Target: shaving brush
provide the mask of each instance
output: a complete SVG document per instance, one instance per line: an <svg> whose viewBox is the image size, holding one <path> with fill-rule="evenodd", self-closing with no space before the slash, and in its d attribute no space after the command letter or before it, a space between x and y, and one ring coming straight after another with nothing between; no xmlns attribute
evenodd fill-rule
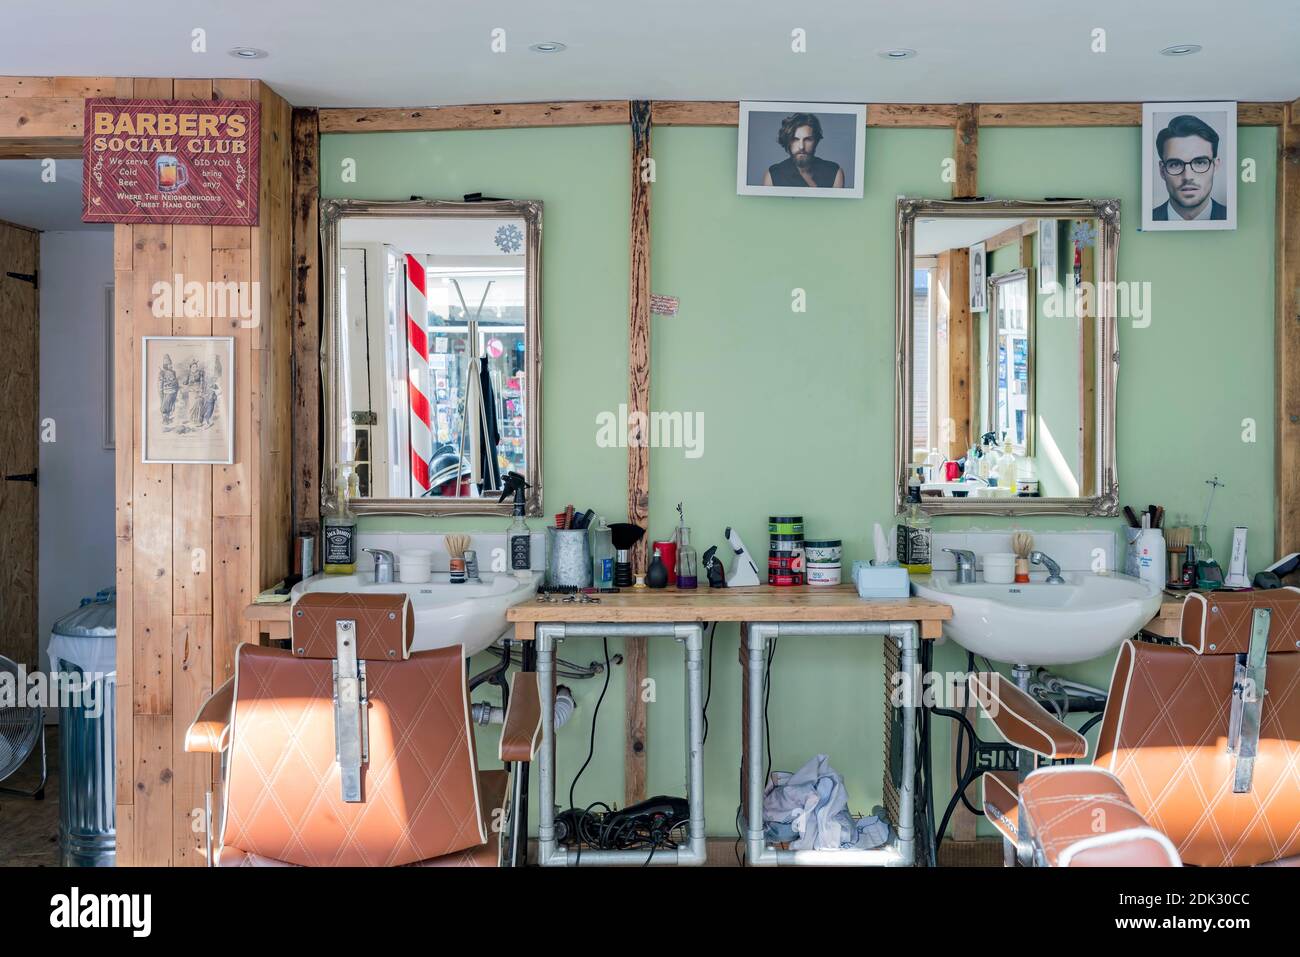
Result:
<svg viewBox="0 0 1300 957"><path fill-rule="evenodd" d="M1018 531L1012 534L1012 549L1016 556L1015 567L1015 582L1020 583L1026 583L1030 581L1029 574L1029 555L1033 548L1033 534L1023 531Z"/></svg>
<svg viewBox="0 0 1300 957"><path fill-rule="evenodd" d="M464 583L466 579L466 572L464 555L471 543L471 537L466 534L454 534L445 536L445 542L450 558L450 582L455 583Z"/></svg>

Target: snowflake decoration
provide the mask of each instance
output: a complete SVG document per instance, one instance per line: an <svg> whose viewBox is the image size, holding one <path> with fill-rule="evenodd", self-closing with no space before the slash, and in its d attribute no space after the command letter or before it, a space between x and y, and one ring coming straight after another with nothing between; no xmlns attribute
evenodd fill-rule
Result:
<svg viewBox="0 0 1300 957"><path fill-rule="evenodd" d="M501 252L511 254L518 252L522 245L523 235L520 229L514 224L499 226L495 233L494 243Z"/></svg>
<svg viewBox="0 0 1300 957"><path fill-rule="evenodd" d="M1091 247L1095 246L1097 237L1097 231L1095 225L1090 222L1079 222L1073 225L1071 238L1073 242L1086 247Z"/></svg>

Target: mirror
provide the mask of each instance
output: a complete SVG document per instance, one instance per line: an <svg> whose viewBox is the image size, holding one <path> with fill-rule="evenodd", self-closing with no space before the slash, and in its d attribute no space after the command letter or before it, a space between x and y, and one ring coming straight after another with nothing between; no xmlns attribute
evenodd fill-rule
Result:
<svg viewBox="0 0 1300 957"><path fill-rule="evenodd" d="M541 393L540 239L542 203L529 201L456 202L327 200L321 204L325 325L322 346L325 427L321 491L331 497L337 466L356 474L358 495L351 504L358 513L437 514L510 514L512 502L497 503L506 471L519 472L529 481L528 515L541 515L540 397Z"/></svg>
<svg viewBox="0 0 1300 957"><path fill-rule="evenodd" d="M1116 325L1116 267L1119 226L1119 200L957 201L904 198L898 204L896 508L916 498L932 514L1117 514L1118 502L1115 462L1115 387L1118 364Z"/></svg>

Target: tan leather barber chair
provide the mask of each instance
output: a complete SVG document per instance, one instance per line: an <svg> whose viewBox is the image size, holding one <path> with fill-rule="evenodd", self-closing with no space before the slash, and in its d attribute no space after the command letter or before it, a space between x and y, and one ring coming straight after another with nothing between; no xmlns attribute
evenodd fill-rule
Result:
<svg viewBox="0 0 1300 957"><path fill-rule="evenodd" d="M461 646L411 653L414 617L406 595L313 593L303 596L293 608L291 648L284 650L244 644L237 649L234 675L205 702L186 735L185 750L222 754L219 811L209 819L209 862L218 866L496 866L515 802L507 799L509 771L480 771L477 766L465 662ZM500 749L500 758L515 769L531 759L540 728L536 675L521 672L509 696Z"/></svg>
<svg viewBox="0 0 1300 957"><path fill-rule="evenodd" d="M1078 760L1087 757L1087 742L1012 683L997 673L971 674L968 684L973 696L1007 742L1020 749L1019 772L986 773L983 778L985 812L1004 837L1009 862L1053 866L1145 866L1185 864L1201 866L1300 865L1300 591L1291 588L1264 591L1193 593L1184 602L1179 639L1175 645L1130 639L1120 646L1092 765L1059 765L1034 769L1039 761Z"/></svg>

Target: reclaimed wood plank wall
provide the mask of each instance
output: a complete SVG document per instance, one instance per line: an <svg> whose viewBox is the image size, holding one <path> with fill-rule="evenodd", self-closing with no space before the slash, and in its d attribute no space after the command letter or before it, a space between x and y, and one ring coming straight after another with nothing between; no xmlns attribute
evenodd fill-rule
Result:
<svg viewBox="0 0 1300 957"><path fill-rule="evenodd" d="M209 756L184 754L184 731L206 695L232 674L234 649L240 642L258 640L241 613L256 593L287 575L290 544L290 240L290 107L263 83L246 80L123 79L115 83L115 95L171 99L255 99L261 102L260 226L115 226L116 301L115 342L117 444L118 630L117 802L119 862L141 865L204 865L205 836L199 824L214 770ZM231 335L235 341L234 391L235 459L232 465L144 464L141 459L141 340L142 335ZM153 315L155 283L171 284L177 274L183 282L251 282L256 306L253 315L212 315L211 305L197 319Z"/></svg>

